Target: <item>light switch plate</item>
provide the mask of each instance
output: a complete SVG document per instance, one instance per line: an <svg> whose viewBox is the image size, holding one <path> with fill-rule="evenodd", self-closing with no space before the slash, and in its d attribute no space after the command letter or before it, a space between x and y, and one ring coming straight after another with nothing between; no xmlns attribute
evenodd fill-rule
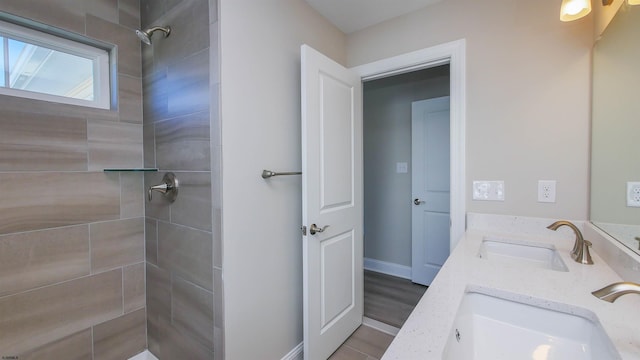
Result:
<svg viewBox="0 0 640 360"><path fill-rule="evenodd" d="M505 192L504 181L473 181L473 200L490 201L504 201L505 197Z"/></svg>
<svg viewBox="0 0 640 360"><path fill-rule="evenodd" d="M396 172L399 173L407 173L408 171L408 163L404 162L397 162L396 165Z"/></svg>

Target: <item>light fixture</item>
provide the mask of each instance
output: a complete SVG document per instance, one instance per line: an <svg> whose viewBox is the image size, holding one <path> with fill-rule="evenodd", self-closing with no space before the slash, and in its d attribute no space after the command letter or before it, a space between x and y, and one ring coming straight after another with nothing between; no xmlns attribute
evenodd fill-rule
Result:
<svg viewBox="0 0 640 360"><path fill-rule="evenodd" d="M563 0L562 3L560 13L560 20L565 22L579 19L587 15L591 12L591 0ZM639 0L632 0L637 1Z"/></svg>
<svg viewBox="0 0 640 360"><path fill-rule="evenodd" d="M628 4L631 5L640 5L640 0L628 0Z"/></svg>

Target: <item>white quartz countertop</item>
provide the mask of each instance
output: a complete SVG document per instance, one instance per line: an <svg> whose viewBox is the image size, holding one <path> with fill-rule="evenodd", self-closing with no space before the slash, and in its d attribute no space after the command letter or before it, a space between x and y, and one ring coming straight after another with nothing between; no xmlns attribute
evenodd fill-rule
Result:
<svg viewBox="0 0 640 360"><path fill-rule="evenodd" d="M469 230L460 241L384 355L382 360L441 359L458 307L467 288L475 286L520 294L542 300L566 304L586 309L595 313L623 359L640 359L640 295L624 295L614 303L609 303L596 298L590 293L614 282L623 281L598 255L598 249L591 249L594 265L584 265L577 263L570 258L569 253L573 245L573 240L554 238L550 236L505 233L482 230ZM560 254L569 271L564 272L542 269L532 269L513 264L505 264L477 257L483 238L506 239L553 244Z"/></svg>

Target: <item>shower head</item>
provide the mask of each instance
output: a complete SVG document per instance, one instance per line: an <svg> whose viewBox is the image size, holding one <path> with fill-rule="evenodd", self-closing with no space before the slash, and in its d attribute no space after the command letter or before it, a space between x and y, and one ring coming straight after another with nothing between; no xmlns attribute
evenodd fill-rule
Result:
<svg viewBox="0 0 640 360"><path fill-rule="evenodd" d="M165 27L160 27L156 26L145 30L135 30L136 34L140 40L144 43L148 45L152 44L151 38L152 34L156 31L160 31L164 33L165 38L169 36L171 31L171 29L169 26Z"/></svg>

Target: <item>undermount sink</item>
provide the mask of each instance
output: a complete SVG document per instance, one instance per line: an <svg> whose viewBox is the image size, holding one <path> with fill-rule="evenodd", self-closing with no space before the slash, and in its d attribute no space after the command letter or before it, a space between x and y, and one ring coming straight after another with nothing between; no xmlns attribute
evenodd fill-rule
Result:
<svg viewBox="0 0 640 360"><path fill-rule="evenodd" d="M514 264L525 267L551 269L551 270L567 272L568 269L553 245L538 243L523 242L519 241L487 238L483 240L480 249L478 256L481 258L502 263Z"/></svg>
<svg viewBox="0 0 640 360"><path fill-rule="evenodd" d="M459 307L443 355L443 359L450 360L458 359L473 360L501 360L524 359L541 360L622 359L604 331L595 314L588 310L564 304L537 300L522 295L483 290L467 290ZM499 297L482 292L500 293Z"/></svg>

